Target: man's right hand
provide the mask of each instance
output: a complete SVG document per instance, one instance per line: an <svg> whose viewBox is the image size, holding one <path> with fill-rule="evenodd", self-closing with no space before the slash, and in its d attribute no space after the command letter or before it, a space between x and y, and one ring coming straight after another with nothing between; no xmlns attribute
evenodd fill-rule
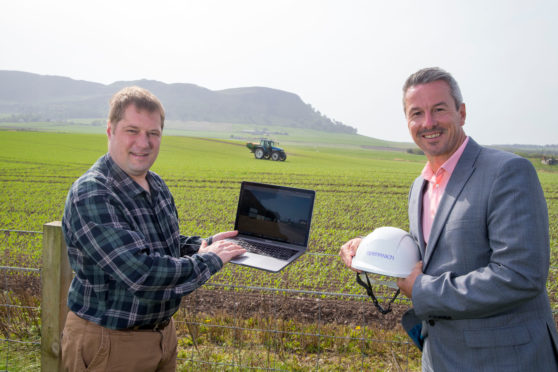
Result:
<svg viewBox="0 0 558 372"><path fill-rule="evenodd" d="M229 240L219 240L215 242L208 246L206 241L203 240L198 253L212 252L219 256L223 263L224 264L228 263L233 258L242 254L246 252L246 250L238 245Z"/></svg>
<svg viewBox="0 0 558 372"><path fill-rule="evenodd" d="M423 273L423 261L419 261L413 268L410 274L405 278L397 278L397 284L400 289L401 293L402 293L410 299L412 299L412 295L413 287L417 277Z"/></svg>
<svg viewBox="0 0 558 372"><path fill-rule="evenodd" d="M353 257L356 255L357 248L362 240L362 238L355 238L350 240L343 245L340 250L339 255L346 266L352 270L356 272L361 272L351 267Z"/></svg>

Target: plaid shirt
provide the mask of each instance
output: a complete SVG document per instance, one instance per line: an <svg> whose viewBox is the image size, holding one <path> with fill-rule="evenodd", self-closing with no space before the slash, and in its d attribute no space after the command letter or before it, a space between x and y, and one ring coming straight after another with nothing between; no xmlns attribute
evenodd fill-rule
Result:
<svg viewBox="0 0 558 372"><path fill-rule="evenodd" d="M82 176L72 185L66 201L62 225L70 263L76 274L71 284L68 296L68 307L81 317L105 327L113 329L124 329L139 325L153 324L170 318L178 309L182 297L204 284L223 264L219 257L213 253L196 254L202 240L198 237L186 237L179 234L178 218L174 200L163 180L153 172L148 172L147 177L150 187L150 194L132 180L107 154L102 157Z"/></svg>

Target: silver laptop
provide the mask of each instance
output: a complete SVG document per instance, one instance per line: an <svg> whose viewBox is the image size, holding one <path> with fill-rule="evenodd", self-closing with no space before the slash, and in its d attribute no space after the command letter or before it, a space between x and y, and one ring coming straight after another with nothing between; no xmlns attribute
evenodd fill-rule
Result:
<svg viewBox="0 0 558 372"><path fill-rule="evenodd" d="M234 230L238 230L238 236L232 239L238 244L247 249L246 253L233 259L231 263L252 267L276 273L301 256L306 250L308 246L311 222L315 197L315 191L311 190L259 183L251 182L242 182L240 192Z"/></svg>

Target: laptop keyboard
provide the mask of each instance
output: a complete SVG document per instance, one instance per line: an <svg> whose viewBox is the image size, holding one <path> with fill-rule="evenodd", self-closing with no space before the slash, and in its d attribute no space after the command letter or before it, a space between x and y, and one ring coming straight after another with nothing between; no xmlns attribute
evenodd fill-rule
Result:
<svg viewBox="0 0 558 372"><path fill-rule="evenodd" d="M244 248L249 252L262 255L280 259L283 260L287 260L293 256L298 252L298 251L287 248L267 245L262 243L250 242L240 239L234 238L229 239L230 240Z"/></svg>

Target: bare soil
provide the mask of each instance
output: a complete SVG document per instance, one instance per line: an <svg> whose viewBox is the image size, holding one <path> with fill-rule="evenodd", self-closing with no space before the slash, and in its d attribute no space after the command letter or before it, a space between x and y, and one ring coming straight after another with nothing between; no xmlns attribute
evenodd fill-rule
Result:
<svg viewBox="0 0 558 372"><path fill-rule="evenodd" d="M203 313L213 315L229 314L243 319L254 318L265 318L271 316L276 319L291 320L296 322L320 324L333 323L341 325L360 326L364 325L379 329L390 330L400 326L400 320L403 313L409 309L409 304L396 302L391 305L392 311L384 316L374 306L372 300L345 300L321 298L313 296L300 296L227 291L201 288L183 298L182 305L190 313ZM558 326L558 313L554 313L554 320ZM383 307L387 307L387 303L381 303Z"/></svg>
<svg viewBox="0 0 558 372"><path fill-rule="evenodd" d="M263 293L255 291L237 291L217 289L209 289L203 286L183 299L182 306L190 314L202 313L212 315L230 315L244 319L272 317L276 319L289 320L302 323L351 325L352 326L363 325L388 330L398 327L402 315L409 307L409 303L393 303L391 312L385 315L381 314L374 306L370 299L360 300L323 298L318 296L299 295L274 293ZM37 275L16 274L4 276L0 284L0 290L8 290L23 300L23 305L34 306L41 300L35 296L40 292L40 280ZM554 319L558 325L558 313L554 313ZM387 307L386 302L381 305Z"/></svg>
<svg viewBox="0 0 558 372"><path fill-rule="evenodd" d="M383 329L393 329L398 325L402 314L408 309L408 305L394 303L392 307L393 311L385 315L381 314L374 306L371 300L345 300L322 298L311 296L299 296L275 294L265 294L250 292L240 292L213 290L202 288L183 298L182 306L190 313L204 313L212 315L227 314L245 319L252 318L261 318L272 317L276 319L289 320L305 323L334 323L344 325L362 325L373 326Z"/></svg>

